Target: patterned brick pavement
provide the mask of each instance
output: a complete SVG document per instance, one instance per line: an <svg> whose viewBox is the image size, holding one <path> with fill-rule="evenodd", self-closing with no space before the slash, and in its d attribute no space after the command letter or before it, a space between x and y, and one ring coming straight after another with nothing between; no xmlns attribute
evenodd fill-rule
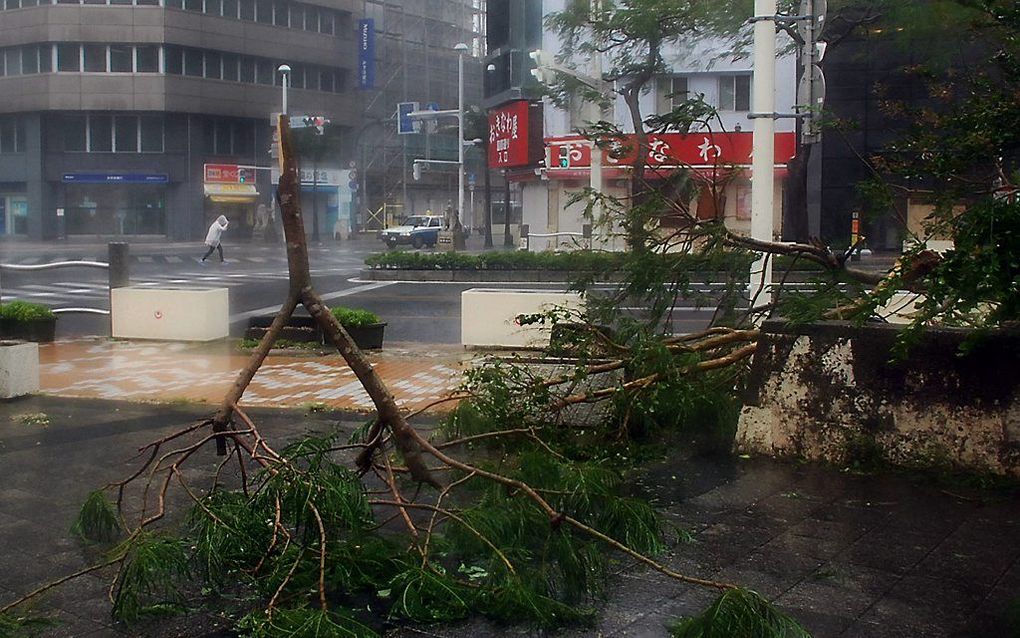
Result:
<svg viewBox="0 0 1020 638"><path fill-rule="evenodd" d="M218 402L249 359L245 354L232 350L225 344L198 345L181 343L121 342L97 339L59 341L40 345L40 380L42 393L67 397L166 402L181 401ZM336 410L372 411L373 404L354 374L339 355L292 355L268 356L240 402L248 406L273 407L294 407L318 402ZM471 357L458 350L425 354L396 349L393 353L372 353L369 357L401 406L409 410L417 409L446 396L459 384L462 371Z"/></svg>

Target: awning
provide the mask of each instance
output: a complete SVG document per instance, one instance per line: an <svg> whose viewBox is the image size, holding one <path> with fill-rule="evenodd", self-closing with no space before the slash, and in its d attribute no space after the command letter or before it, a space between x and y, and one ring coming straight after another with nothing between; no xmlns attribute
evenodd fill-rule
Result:
<svg viewBox="0 0 1020 638"><path fill-rule="evenodd" d="M249 184L229 184L207 183L203 185L205 196L210 198L211 201L217 203L232 203L243 204L252 203L258 196L257 188L253 185Z"/></svg>

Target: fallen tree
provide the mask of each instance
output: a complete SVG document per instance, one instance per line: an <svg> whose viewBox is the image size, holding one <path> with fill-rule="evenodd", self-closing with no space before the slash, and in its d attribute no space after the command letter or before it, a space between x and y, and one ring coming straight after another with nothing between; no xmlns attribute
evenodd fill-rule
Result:
<svg viewBox="0 0 1020 638"><path fill-rule="evenodd" d="M660 516L645 501L622 494L622 473L608 459L616 429L602 422L566 429L555 414L570 405L607 399L609 394L572 392L577 387L569 379L545 379L516 395L515 380L526 380L521 370L503 375L500 368L484 366L470 374L461 391L448 399L462 404L438 430L427 435L412 426L385 385L311 286L298 191L297 167L285 120L280 120L283 170L278 193L286 236L291 287L280 311L213 417L170 433L139 450L145 459L133 474L90 495L73 529L85 539L114 544L97 564L44 585L0 608L5 623L24 602L78 576L113 569L110 593L113 617L131 623L154 613L183 612L191 601L223 592L250 602L238 610L237 631L250 636L373 636L381 618L419 622L447 621L479 613L504 622L524 622L546 627L592 622L614 560L626 557L679 582L719 590L728 621L751 618L771 626L777 635L807 635L795 622L772 609L765 600L732 584L681 572L656 559L671 539ZM359 378L376 405L376 418L344 442L339 432L323 437L300 437L282 448L267 438L238 402L298 303L303 304ZM667 351L690 359L669 378L716 369L750 356L753 331L715 331L665 344ZM189 463L213 446L224 457L202 487L187 480ZM657 385L666 378L652 375L626 382L620 392ZM174 515L174 503L189 503L186 516ZM358 612L366 599L375 614Z"/></svg>

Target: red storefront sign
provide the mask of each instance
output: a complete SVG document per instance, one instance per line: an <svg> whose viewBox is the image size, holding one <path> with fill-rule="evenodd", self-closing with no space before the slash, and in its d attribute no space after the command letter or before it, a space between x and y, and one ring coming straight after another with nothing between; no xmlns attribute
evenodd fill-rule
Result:
<svg viewBox="0 0 1020 638"><path fill-rule="evenodd" d="M223 164L205 164L205 168L204 183L240 183L241 168L237 165Z"/></svg>
<svg viewBox="0 0 1020 638"><path fill-rule="evenodd" d="M530 102L523 100L519 100L489 111L489 131L488 162L490 168L503 168L529 165L531 161L529 140L530 124Z"/></svg>
<svg viewBox="0 0 1020 638"><path fill-rule="evenodd" d="M753 134L749 132L724 133L661 134L649 136L649 147L645 162L648 167L706 167L724 165L749 166L751 162ZM566 147L570 165L562 170L591 166L591 142L579 136L546 139L553 159L561 157L561 147ZM616 143L614 150L603 149L603 166L608 167L633 165L637 152L632 135ZM792 132L775 133L774 158L777 165L785 165L796 153L796 134ZM554 165L552 171L561 170Z"/></svg>

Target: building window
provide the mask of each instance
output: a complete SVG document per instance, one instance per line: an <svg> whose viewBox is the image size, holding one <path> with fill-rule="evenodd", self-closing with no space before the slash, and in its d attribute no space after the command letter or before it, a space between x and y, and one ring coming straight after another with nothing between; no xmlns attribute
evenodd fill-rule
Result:
<svg viewBox="0 0 1020 638"><path fill-rule="evenodd" d="M140 45L135 47L136 63L136 72L143 73L159 73L159 47L155 45Z"/></svg>
<svg viewBox="0 0 1020 638"><path fill-rule="evenodd" d="M114 152L127 152L134 153L138 152L138 118L134 116L119 116L114 118L115 130L115 141Z"/></svg>
<svg viewBox="0 0 1020 638"><path fill-rule="evenodd" d="M255 12L256 10L255 20L260 23L269 24L273 24L273 9L271 0L255 0Z"/></svg>
<svg viewBox="0 0 1020 638"><path fill-rule="evenodd" d="M239 59L237 55L228 53L222 54L222 69L223 67L222 79L235 82L239 80Z"/></svg>
<svg viewBox="0 0 1020 638"><path fill-rule="evenodd" d="M183 49L177 46L169 45L165 49L165 71L167 74L180 75L183 73Z"/></svg>
<svg viewBox="0 0 1020 638"><path fill-rule="evenodd" d="M274 5L274 25L282 27L290 27L290 22L289 15L288 4L284 2L276 2Z"/></svg>
<svg viewBox="0 0 1020 638"><path fill-rule="evenodd" d="M184 74L189 76L202 77L204 72L203 55L202 50L192 49L184 49Z"/></svg>
<svg viewBox="0 0 1020 638"><path fill-rule="evenodd" d="M241 20L254 21L255 17L254 0L239 0L239 15Z"/></svg>
<svg viewBox="0 0 1020 638"><path fill-rule="evenodd" d="M64 150L70 152L83 152L87 151L87 116L66 116L63 121L63 132L62 137L64 141Z"/></svg>
<svg viewBox="0 0 1020 638"><path fill-rule="evenodd" d="M27 46L22 49L22 72L26 74L34 74L39 72L39 46Z"/></svg>
<svg viewBox="0 0 1020 638"><path fill-rule="evenodd" d="M751 75L744 75L724 76L719 78L719 102L718 107L720 111L749 111L751 99Z"/></svg>
<svg viewBox="0 0 1020 638"><path fill-rule="evenodd" d="M140 148L141 152L146 153L152 152L161 154L164 150L164 125L162 117L154 116L143 116L139 118L140 140Z"/></svg>
<svg viewBox="0 0 1020 638"><path fill-rule="evenodd" d="M657 79L656 86L657 101L656 99L657 114L661 115L670 113L688 99L688 78L684 77L666 77Z"/></svg>
<svg viewBox="0 0 1020 638"><path fill-rule="evenodd" d="M97 45L87 44L82 46L83 52L84 72L107 72L107 47L103 45Z"/></svg>
<svg viewBox="0 0 1020 638"><path fill-rule="evenodd" d="M203 12L203 4L202 0L184 0L184 9L188 11L199 12Z"/></svg>
<svg viewBox="0 0 1020 638"><path fill-rule="evenodd" d="M238 4L237 0L223 0L222 5L222 16L227 18L238 19Z"/></svg>
<svg viewBox="0 0 1020 638"><path fill-rule="evenodd" d="M19 118L13 117L0 117L0 154L17 153L24 152L25 148L25 133L24 124Z"/></svg>
<svg viewBox="0 0 1020 638"><path fill-rule="evenodd" d="M61 72L81 72L81 60L80 45L74 44L61 43L57 45L57 70Z"/></svg>
<svg viewBox="0 0 1020 638"><path fill-rule="evenodd" d="M222 79L222 71L221 56L220 52L208 51L205 54L205 77L211 79Z"/></svg>
<svg viewBox="0 0 1020 638"><path fill-rule="evenodd" d="M110 45L110 72L127 73L133 72L133 47L126 45Z"/></svg>
<svg viewBox="0 0 1020 638"><path fill-rule="evenodd" d="M86 116L67 116L63 119L62 134L65 152L125 153L152 152L164 152L164 127L162 118L158 116L134 116L88 115Z"/></svg>
<svg viewBox="0 0 1020 638"><path fill-rule="evenodd" d="M292 28L299 29L304 29L304 23L305 9L303 5L297 4L292 4L290 8L290 24Z"/></svg>

